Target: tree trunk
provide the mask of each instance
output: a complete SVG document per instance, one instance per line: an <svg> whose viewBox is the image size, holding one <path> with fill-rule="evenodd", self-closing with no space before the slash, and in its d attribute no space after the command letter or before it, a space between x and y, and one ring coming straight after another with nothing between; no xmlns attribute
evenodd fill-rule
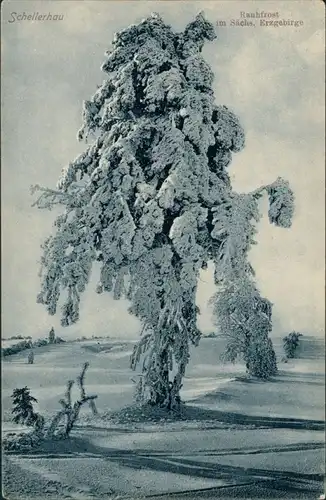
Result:
<svg viewBox="0 0 326 500"><path fill-rule="evenodd" d="M168 351L166 347L159 355L159 362L156 368L157 378L157 382L154 387L151 387L151 404L161 406L165 403L169 394L169 378L168 355Z"/></svg>

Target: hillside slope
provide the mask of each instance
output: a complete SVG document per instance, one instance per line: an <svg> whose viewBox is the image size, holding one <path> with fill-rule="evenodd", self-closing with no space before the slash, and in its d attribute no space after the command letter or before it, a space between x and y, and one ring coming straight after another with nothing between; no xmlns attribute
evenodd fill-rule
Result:
<svg viewBox="0 0 326 500"><path fill-rule="evenodd" d="M322 346L307 346L298 359L279 365L280 371L277 377L267 383L246 378L243 364L223 365L218 361L223 348L223 341L214 339L202 339L199 347L194 349L184 382L183 399L188 401L189 420L172 422L111 422L109 413L132 403L133 381L138 375L129 370L128 364L133 342L109 341L73 342L35 349L35 365L27 365L25 352L9 357L3 361L3 428L5 432L16 426L10 423L10 394L15 387L27 385L39 400L39 410L43 413L51 413L58 409L58 400L63 394L66 380L76 377L83 362L89 361L90 365L86 380L86 391L98 394L99 417L87 419L88 408L68 440L46 443L30 453L7 453L3 463L4 495L11 500L54 499L60 498L84 500L104 498L108 500L159 498L167 500L204 498L212 500L234 498L260 499L264 498L315 499L323 492L324 462L324 384ZM280 342L275 344L280 358L282 354Z"/></svg>
<svg viewBox="0 0 326 500"><path fill-rule="evenodd" d="M193 348L182 391L183 400L223 411L237 412L252 415L310 419L322 419L324 415L324 362L322 340L313 338L306 340L299 359L292 360L285 364L279 361L279 375L267 382L247 380L243 364L222 364L219 359L220 355L224 348L224 341L218 338L203 338L197 348ZM26 384L39 402L39 409L43 412L54 412L58 406L58 399L62 397L67 380L76 378L83 363L89 361L90 367L87 373L86 384L87 392L99 394L98 403L99 410L116 410L131 403L137 374L129 369L129 358L135 341L122 342L118 340L71 342L63 344L40 347L35 349L35 361L33 365L27 365L27 352L7 357L3 361L2 393L3 411L7 415L11 404L10 395L13 389ZM282 356L281 342L274 341L279 360Z"/></svg>

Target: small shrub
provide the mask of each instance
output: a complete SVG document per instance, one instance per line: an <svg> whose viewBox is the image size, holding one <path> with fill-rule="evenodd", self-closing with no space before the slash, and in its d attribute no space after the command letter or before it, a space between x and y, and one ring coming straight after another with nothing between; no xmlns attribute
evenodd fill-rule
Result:
<svg viewBox="0 0 326 500"><path fill-rule="evenodd" d="M32 351L30 351L28 355L28 364L33 364L34 362L34 352Z"/></svg>
<svg viewBox="0 0 326 500"><path fill-rule="evenodd" d="M87 340L87 337L85 336L81 336L83 337L78 337L73 341L78 342L79 342Z"/></svg>
<svg viewBox="0 0 326 500"><path fill-rule="evenodd" d="M297 353L297 350L300 342L299 338L303 335L299 333L294 331L289 334L283 338L283 346L285 354L287 359L295 358Z"/></svg>
<svg viewBox="0 0 326 500"><path fill-rule="evenodd" d="M9 433L3 438L2 443L3 449L7 451L28 451L33 448L40 444L42 438L34 432L28 433Z"/></svg>
<svg viewBox="0 0 326 500"><path fill-rule="evenodd" d="M34 420L34 427L33 431L27 433L21 432L17 433L15 432L7 434L2 441L2 445L4 450L9 451L28 451L40 445L41 442L44 438L44 429L45 421L44 417L38 414L34 414L37 416Z"/></svg>

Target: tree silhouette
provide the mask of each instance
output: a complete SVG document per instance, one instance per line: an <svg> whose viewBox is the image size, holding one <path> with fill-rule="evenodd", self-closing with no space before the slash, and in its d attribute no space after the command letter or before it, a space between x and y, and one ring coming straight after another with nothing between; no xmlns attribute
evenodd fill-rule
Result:
<svg viewBox="0 0 326 500"><path fill-rule="evenodd" d="M34 352L31 350L28 355L28 364L33 364L34 362Z"/></svg>
<svg viewBox="0 0 326 500"><path fill-rule="evenodd" d="M37 419L37 415L34 411L33 407L33 403L37 403L37 399L30 395L30 389L26 386L20 389L16 388L13 392L12 396L13 400L13 405L12 414L14 415L13 420L16 424L21 423L27 425L33 425Z"/></svg>

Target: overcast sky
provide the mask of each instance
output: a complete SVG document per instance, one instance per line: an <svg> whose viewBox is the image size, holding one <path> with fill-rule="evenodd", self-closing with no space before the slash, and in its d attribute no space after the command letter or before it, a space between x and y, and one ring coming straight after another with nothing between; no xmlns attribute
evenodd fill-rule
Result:
<svg viewBox="0 0 326 500"><path fill-rule="evenodd" d="M214 70L216 102L230 107L239 117L246 132L246 149L235 156L230 168L234 187L239 191L247 191L274 180L279 176L288 179L296 195L296 211L291 230L275 228L268 224L266 203L261 205L265 215L260 225L258 244L251 253L251 260L256 270L259 289L274 303L274 323L277 333L295 329L312 334L324 335L324 86L324 9L322 1L253 2L232 0L207 2L95 1L29 1L6 1L2 5L2 314L3 337L19 333L39 337L53 325L64 336L103 334L129 335L138 331L138 322L126 314L126 301L113 301L109 295L95 295L93 283L83 298L79 325L62 330L58 317L52 318L34 301L39 290L38 265L41 243L51 230L53 214L31 208L32 199L29 190L31 183L54 187L62 168L85 148L75 138L81 123L82 101L91 97L106 75L99 70L114 33L132 23L137 23L152 12L158 12L177 30L181 30L202 9L211 22L240 18L240 12L279 12L279 19L303 21L302 27L260 27L258 20L255 27L219 27L217 40L207 45L203 54ZM200 325L204 331L212 330L211 310L204 306L214 291L211 271L202 274L198 294L198 302L202 309ZM65 16L62 21L18 21L16 15L24 12Z"/></svg>

